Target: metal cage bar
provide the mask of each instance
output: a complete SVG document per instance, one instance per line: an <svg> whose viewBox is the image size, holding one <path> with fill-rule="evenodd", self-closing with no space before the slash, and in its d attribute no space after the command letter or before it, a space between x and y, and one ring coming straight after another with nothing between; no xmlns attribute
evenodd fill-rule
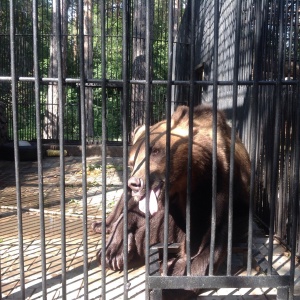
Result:
<svg viewBox="0 0 300 300"><path fill-rule="evenodd" d="M88 286L88 240L87 204L87 163L86 158L87 154L86 149L86 138L87 134L86 115L85 87L86 73L85 75L84 46L84 4L82 0L79 0L78 4L79 10L79 27L80 47L79 51L80 79L80 103L81 121L80 119L81 127L81 136L82 158L82 191L83 213L82 228L83 226L83 271L84 299L88 299L88 295L89 291Z"/></svg>
<svg viewBox="0 0 300 300"><path fill-rule="evenodd" d="M36 115L37 133L37 151L38 167L39 189L39 198L40 220L41 251L42 277L43 300L47 300L46 285L47 272L46 265L46 230L45 226L44 203L44 192L43 167L42 158L43 154L42 149L42 144L41 131L42 133L41 124L41 118L40 113L41 109L40 96L40 80L39 82L40 74L38 58L38 32L38 5L37 1L32 1L33 9L33 23L34 51L34 64L35 86Z"/></svg>
<svg viewBox="0 0 300 300"><path fill-rule="evenodd" d="M190 11L191 19L191 36L190 59L190 91L189 114L189 130L188 151L188 155L187 190L186 216L186 246L187 272L187 276L191 276L191 201L192 169L192 165L193 143L193 139L194 115L195 95L194 91L195 87L194 83L195 79L195 72L194 68L195 60L195 46L194 42L195 36L195 1L191 1Z"/></svg>
<svg viewBox="0 0 300 300"><path fill-rule="evenodd" d="M106 0L100 2L101 4L101 54L102 62L101 67L102 97L102 136L106 138L102 139L102 220L106 220L106 203L107 205L106 190L107 184L106 177L107 153L106 144L106 139L107 134L106 129L106 111L107 107L106 88L106 40L105 36L106 28L106 17L105 13L106 5ZM106 262L105 257L106 256L102 255L101 260L101 295L104 300L106 299ZM101 245L102 249L106 249L106 235L107 234L102 234ZM102 222L102 232L106 233L106 222Z"/></svg>
<svg viewBox="0 0 300 300"><path fill-rule="evenodd" d="M123 5L124 5L123 14L123 77L122 113L123 135L123 184L124 206L124 299L128 299L128 291L129 287L128 278L128 257L127 253L128 245L128 210L127 205L129 200L128 193L128 147L127 143L129 132L128 120L129 110L129 71L128 67L129 45L128 41L129 39L129 24L130 20L129 7L129 2L124 0Z"/></svg>
<svg viewBox="0 0 300 300"><path fill-rule="evenodd" d="M150 163L149 159L150 155L150 115L151 81L152 76L151 71L151 67L152 63L151 56L152 51L151 46L151 37L152 25L151 20L152 8L152 4L151 0L146 0L146 42L145 49L146 47L145 56L146 65L145 76L145 127L146 125L145 134L145 160L146 182L146 217L145 248L145 272L149 275L150 267L150 229L150 215L149 208L150 186ZM146 274L146 284L145 290L146 296L146 300L149 299L149 278Z"/></svg>
<svg viewBox="0 0 300 300"><path fill-rule="evenodd" d="M23 235L22 207L21 196L21 188L19 168L20 162L19 149L18 126L18 117L17 94L17 80L16 71L15 48L15 20L14 13L15 5L14 1L9 1L9 8L10 24L9 28L10 34L10 48L11 70L11 92L13 115L13 124L14 150L15 170L16 192L18 224L18 233L19 253L23 253L24 246ZM24 264L24 257L22 254L19 259L20 275L20 281L21 295L24 300L25 297L25 287Z"/></svg>
<svg viewBox="0 0 300 300"><path fill-rule="evenodd" d="M101 32L98 37L101 66L101 75L97 78L91 78L85 73L84 24L84 0L78 0L78 35L79 47L74 60L78 61L78 74L65 76L63 72L64 59L63 55L62 0L56 0L56 30L58 75L52 76L41 75L39 17L38 0L32 1L32 40L33 74L18 74L18 56L16 26L17 1L9 0L8 12L9 34L1 32L0 38L9 36L9 71L1 73L0 86L9 84L13 140L13 148L16 195L16 217L17 223L20 279L18 296L25 300L27 293L24 234L23 213L32 210L39 213L39 222L42 298L47 299L47 257L44 184L43 148L42 89L51 84L57 85L59 94L59 139L59 206L61 251L60 256L61 272L57 279L61 283L61 299L68 299L67 283L68 277L66 200L65 127L68 122L65 90L69 88L76 89L81 144L82 190L82 247L83 293L84 299L89 299L89 258L87 160L87 107L85 91L92 87L101 101L102 226L101 248L103 252L107 247L106 239L107 197L108 133L109 92L116 88L121 96L119 111L121 116L123 156L123 190L122 207L124 268L122 294L124 300L129 298L130 284L128 228L128 204L130 199L128 163L130 120L131 89L134 84L145 88L145 96L143 100L145 121L146 224L145 239L146 299L160 299L164 289L175 289L265 287L277 288L277 299L293 299L296 258L299 253L299 210L300 122L298 52L299 28L299 0L247 2L240 0L230 1L186 1L178 35L174 36L174 25L179 1L167 1L164 8L168 11L167 26L167 64L163 79L154 79L155 67L153 55L155 21L154 0L146 0L145 54L144 79L132 79L132 68L131 29L133 1L124 0L120 6L110 7L108 1L99 1ZM213 107L212 199L212 210L210 248L210 262L207 276L193 276L191 268L191 199L193 139L193 109L196 103L208 101ZM187 177L186 240L182 245L186 252L186 276L168 276L168 264L169 252L179 248L178 244L169 244L169 219L170 164L173 160L171 149L171 117L172 107L184 102L189 103L188 173ZM152 110L154 90L160 87L166 92L163 111L167 126L166 133L166 166L164 236L163 245L150 245L151 236L149 205L151 182L150 175ZM215 276L214 263L214 252L216 241L216 200L218 179L217 152L217 108L230 102L230 106L224 108L231 113L231 133L228 229L226 275ZM251 157L250 196L247 253L247 276L232 276L234 248L232 242L233 220L232 210L234 191L234 163L236 131L243 136ZM36 113L29 126L36 126L38 193L38 208L24 208L20 167L20 153L19 138L21 117L18 87L22 85L29 91L34 88L30 111ZM114 78L109 73L108 58L111 54L108 49L111 36L107 34L109 13L122 15L122 48L118 45L121 56L122 73ZM280 276L274 268L273 240L277 238L286 245L291 254L289 274ZM268 229L269 239L268 260L264 258L254 245L254 231L253 224L257 221ZM220 40L228 33L226 26L230 23L221 24L225 7L227 2L234 8L231 13L233 40L229 35L227 46L233 54L227 62L230 67L226 69L223 56L226 51ZM102 255L101 266L101 297L106 300L108 292L107 287L106 257ZM258 263L267 276L251 276L253 260ZM196 76L195 67L203 64L201 79ZM199 87L203 93L200 100L196 98ZM210 44L209 55L205 53L208 39ZM223 105L226 92L230 101ZM208 21L204 18L206 13L212 18ZM26 134L31 135L31 129L26 129ZM244 90L243 103L239 102ZM1 281L0 292L4 292ZM162 263L162 273L158 262ZM121 31L118 26L117 37Z"/></svg>
<svg viewBox="0 0 300 300"><path fill-rule="evenodd" d="M232 261L232 241L233 211L233 207L234 169L235 144L236 138L236 133L235 131L237 119L237 109L238 87L238 80L239 60L240 44L240 40L241 16L241 0L236 0L236 21L235 44L234 55L233 88L232 118L231 140L230 159L230 168L229 177L230 175L229 184L229 200L228 223L228 232L227 263L227 275L229 276L231 275Z"/></svg>
<svg viewBox="0 0 300 300"><path fill-rule="evenodd" d="M166 136L166 175L165 197L164 232L164 239L163 244L164 242L163 255L163 275L166 276L167 274L168 247L169 229L169 192L170 188L169 184L170 172L170 141L171 119L171 106L172 70L173 48L173 35L172 31L173 23L173 8L172 3L173 2L169 1L168 10L169 8L168 23L168 79L167 88L166 111L166 117L167 125L166 132L170 133Z"/></svg>
<svg viewBox="0 0 300 300"><path fill-rule="evenodd" d="M264 8L264 2L262 2L260 7L258 4L255 11L256 17L255 30L254 53L255 57L254 68L254 79L253 94L251 103L252 115L251 113L252 120L251 139L252 145L250 149L251 169L250 189L249 210L249 216L248 239L248 244L247 267L247 271L248 277L251 273L252 263L252 254L253 232L253 220L254 194L255 183L257 148L256 150L258 132L257 121L256 117L258 112L257 103L258 95L259 91L260 67L260 58L259 54L261 49L261 27L262 21L261 21L263 6Z"/></svg>
<svg viewBox="0 0 300 300"><path fill-rule="evenodd" d="M212 206L211 229L210 253L209 274L211 277L214 272L214 253L215 247L216 225L216 212L217 182L217 110L218 102L217 104L218 92L218 54L219 46L218 48L219 26L219 1L215 0L214 3L214 38L213 51L214 55L213 70L213 125L212 132L213 138L212 143L213 147L212 152Z"/></svg>
<svg viewBox="0 0 300 300"><path fill-rule="evenodd" d="M60 0L57 0L56 5L56 17L57 15L56 24L57 53L58 77L58 90L59 108L58 112L59 116L59 159L60 165L59 169L60 177L60 199L61 221L61 249L62 273L61 277L62 283L62 299L67 299L67 291L66 287L67 283L67 274L66 267L67 269L66 250L66 218L65 195L65 170L64 147L65 143L64 138L64 104L65 102L63 88L64 90L63 83L62 60L62 43L61 39L62 35L61 21L62 19L61 14L62 4Z"/></svg>

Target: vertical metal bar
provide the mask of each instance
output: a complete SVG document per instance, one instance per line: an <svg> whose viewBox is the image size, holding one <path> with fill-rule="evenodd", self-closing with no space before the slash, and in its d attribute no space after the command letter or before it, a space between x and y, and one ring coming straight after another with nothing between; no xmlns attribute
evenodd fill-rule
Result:
<svg viewBox="0 0 300 300"><path fill-rule="evenodd" d="M211 233L210 252L209 275L213 275L214 265L214 253L215 245L216 223L216 208L217 186L217 108L218 86L218 48L219 26L219 0L214 0L214 35L213 66L213 133L212 131L213 137L212 166L212 203L211 226Z"/></svg>
<svg viewBox="0 0 300 300"><path fill-rule="evenodd" d="M288 287L278 287L277 290L277 295L276 300L287 300L289 297L289 291Z"/></svg>
<svg viewBox="0 0 300 300"><path fill-rule="evenodd" d="M233 201L234 193L233 189L234 181L234 163L235 153L236 131L236 123L237 105L238 91L239 59L240 53L241 15L241 0L236 0L236 27L234 49L234 59L233 82L233 93L232 116L231 143L230 153L229 188L229 197L228 220L228 236L227 259L227 276L231 275L232 259L232 236L233 214Z"/></svg>
<svg viewBox="0 0 300 300"><path fill-rule="evenodd" d="M2 300L2 279L1 272L2 274L1 269L2 271L1 264L1 256L0 258L0 300Z"/></svg>
<svg viewBox="0 0 300 300"><path fill-rule="evenodd" d="M106 124L106 30L105 26L106 20L105 11L106 1L104 0L101 3L101 66L102 88L102 236L101 245L102 249L106 249L106 183L106 166L107 162L106 155L106 139L107 135ZM102 299L105 300L106 298L106 262L105 255L101 255L101 279L102 295Z"/></svg>
<svg viewBox="0 0 300 300"><path fill-rule="evenodd" d="M46 264L46 252L45 229L44 204L43 181L42 149L41 126L41 120L40 113L41 115L40 94L40 82L39 84L40 77L38 51L38 5L37 0L34 0L32 4L33 10L32 14L33 16L33 38L34 66L35 100L35 104L36 108L35 112L36 116L37 153L38 163L38 173L39 195L40 226L41 255L42 279L43 300L47 300L46 271L47 273Z"/></svg>
<svg viewBox="0 0 300 300"><path fill-rule="evenodd" d="M145 52L146 57L145 92L145 122L146 128L145 133L146 161L145 165L146 177L146 227L145 238L146 236L145 245L145 262L146 284L145 291L146 299L149 299L149 260L150 236L150 228L149 207L150 185L150 167L149 163L150 147L150 129L149 131L150 123L150 108L151 86L151 65L150 67L151 59L151 47L150 43L151 41L150 37L151 31L151 6L152 0L146 0L146 54Z"/></svg>
<svg viewBox="0 0 300 300"><path fill-rule="evenodd" d="M82 158L82 196L83 218L83 257L83 272L84 276L83 280L84 286L84 299L88 300L88 246L87 237L88 233L87 226L87 175L86 152L86 128L87 124L86 115L85 90L85 81L86 81L84 52L84 7L83 0L79 0L78 4L79 20L79 61L80 83L80 99L81 121L81 136Z"/></svg>
<svg viewBox="0 0 300 300"><path fill-rule="evenodd" d="M252 268L252 255L253 233L253 208L255 192L255 185L256 163L257 139L257 117L258 111L257 106L257 102L259 95L259 79L260 74L259 70L260 66L261 35L262 19L264 4L263 0L262 3L258 3L255 7L256 11L255 16L256 21L255 26L254 56L254 71L253 78L254 82L253 89L253 94L251 104L251 147L250 151L251 169L250 188L249 211L248 238L248 244L247 267L247 275L250 276Z"/></svg>
<svg viewBox="0 0 300 300"><path fill-rule="evenodd" d="M169 201L170 179L170 149L171 113L171 100L172 78L172 72L173 50L173 2L174 1L170 0L168 10L169 10L168 23L168 77L167 88L166 111L166 168L166 172L165 189L164 226L164 236L163 259L163 270L162 275L167 276L168 245L169 213Z"/></svg>
<svg viewBox="0 0 300 300"><path fill-rule="evenodd" d="M292 198L292 217L291 224L292 222L291 235L291 249L290 286L289 299L292 300L294 293L294 288L296 256L297 243L300 243L297 240L297 227L299 216L299 202L299 182L300 176L299 172L300 166L300 160L299 156L300 146L300 113L299 96L300 88L299 77L296 72L297 52L298 45L299 27L299 1L296 1L295 10L294 50L294 62L293 75L294 79L297 79L297 85L293 95L296 106L295 110L296 112L293 117L293 120L295 120L295 146L293 158L294 158L294 166L293 173L294 171ZM292 20L291 25L292 27Z"/></svg>
<svg viewBox="0 0 300 300"><path fill-rule="evenodd" d="M299 154L300 146L300 108L298 96L300 91L299 79L296 88L297 93L293 96L296 98L295 104L297 105L294 120L296 119L295 129L295 147L293 157L294 162L293 175L291 205L291 247L290 270L290 288L289 299L292 300L294 292L294 285L296 258L296 254L297 242L297 227L299 216L299 182L300 174L299 176L300 162Z"/></svg>
<svg viewBox="0 0 300 300"><path fill-rule="evenodd" d="M60 159L59 157L60 165L60 198L61 220L61 256L62 262L61 266L62 272L62 299L66 299L66 260L66 233L65 200L65 170L64 147L64 109L65 105L63 89L63 74L62 70L63 66L62 57L62 45L61 41L62 35L61 20L62 22L61 13L61 1L57 0L56 5L56 10L57 15L56 24L56 29L57 37L56 35L57 45L57 54L58 76L58 84L59 106L59 139Z"/></svg>
<svg viewBox="0 0 300 300"><path fill-rule="evenodd" d="M193 145L193 125L194 103L195 97L194 93L195 83L194 85L195 77L195 73L194 69L195 65L195 2L196 1L192 0L190 8L191 18L191 26L190 49L190 90L189 113L189 127L188 150L188 161L187 184L187 192L186 215L186 251L187 271L187 275L190 276L191 274L191 202L192 170L192 163L193 157L192 159Z"/></svg>
<svg viewBox="0 0 300 300"><path fill-rule="evenodd" d="M268 275L272 275L273 251L274 225L275 215L275 207L277 196L277 188L278 176L279 162L278 164L279 156L280 128L281 101L282 89L283 67L283 61L284 57L283 48L283 19L284 1L280 0L278 8L279 8L279 16L278 53L278 73L276 81L276 89L275 118L274 141L273 156L272 165L271 186L270 209L270 223L269 227L270 229L269 238L268 261Z"/></svg>
<svg viewBox="0 0 300 300"><path fill-rule="evenodd" d="M10 25L10 48L11 70L11 83L13 118L13 125L14 147L15 170L16 190L17 209L18 229L19 255L20 281L21 297L25 300L25 284L24 263L23 230L22 214L21 191L21 187L19 169L19 164L20 160L19 157L18 118L17 90L16 62L15 59L15 30L14 5L14 1L10 0L9 3Z"/></svg>
<svg viewBox="0 0 300 300"><path fill-rule="evenodd" d="M123 211L124 233L124 244L123 242L124 250L123 249L124 257L124 267L123 271L124 277L124 299L128 299L128 291L129 287L128 282L128 209L127 205L128 201L128 136L128 132L129 100L129 70L128 66L129 62L128 58L129 40L129 28L130 16L128 8L129 8L129 4L127 0L123 0L123 56L122 55L123 62L123 86L122 109L123 138L123 181L124 207Z"/></svg>
<svg viewBox="0 0 300 300"><path fill-rule="evenodd" d="M150 250L150 268L149 270L152 276L160 276L160 270L159 263L158 263L160 259L159 256L159 248L157 247L152 246ZM162 298L162 289L153 289L150 293L150 297L148 297L152 300L161 300Z"/></svg>

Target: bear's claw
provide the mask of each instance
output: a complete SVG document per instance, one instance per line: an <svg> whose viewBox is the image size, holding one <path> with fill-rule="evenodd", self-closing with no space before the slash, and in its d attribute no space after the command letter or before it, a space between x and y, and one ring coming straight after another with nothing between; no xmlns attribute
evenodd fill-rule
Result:
<svg viewBox="0 0 300 300"><path fill-rule="evenodd" d="M102 231L102 222L99 222L95 221L91 223L90 227L92 231L96 233L100 233L101 235Z"/></svg>

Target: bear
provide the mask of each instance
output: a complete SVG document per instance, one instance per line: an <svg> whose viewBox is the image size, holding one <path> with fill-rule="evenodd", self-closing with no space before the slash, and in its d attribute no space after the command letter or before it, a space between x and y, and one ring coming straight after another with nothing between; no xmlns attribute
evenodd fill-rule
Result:
<svg viewBox="0 0 300 300"><path fill-rule="evenodd" d="M171 118L170 127L170 158L168 183L166 180L166 149L167 123L166 119L149 127L149 168L150 194L149 201L150 223L150 244L163 242L163 226L166 186L167 182L169 201L169 242L177 242L181 245L179 253L168 261L168 275L180 276L186 274L186 218L189 136L192 135L190 195L190 233L191 275L207 275L209 270L213 197L215 206L215 225L214 272L216 273L225 256L227 247L230 170L231 128L227 123L225 115L222 111L217 110L216 132L217 136L215 189L213 189L213 155L214 151L213 138L213 110L210 106L201 105L194 107L191 133L189 129L189 106L178 106ZM145 137L145 127L136 128L128 160L131 171L131 176L128 181L129 194L128 209L128 254L131 262L135 259L143 260L145 256L145 196L146 190ZM235 141L233 180L233 239L241 237L247 232L248 218L250 170L250 160L247 151L237 135ZM123 241L123 227L119 221L123 212L121 199L107 221L108 227L111 233L104 253L100 250L97 254L98 260L105 254L108 267L117 270L123 267L122 245ZM174 291L170 290L163 290L163 299L189 299L196 296L201 290L188 291L183 289ZM97 232L100 223L95 223L92 228Z"/></svg>

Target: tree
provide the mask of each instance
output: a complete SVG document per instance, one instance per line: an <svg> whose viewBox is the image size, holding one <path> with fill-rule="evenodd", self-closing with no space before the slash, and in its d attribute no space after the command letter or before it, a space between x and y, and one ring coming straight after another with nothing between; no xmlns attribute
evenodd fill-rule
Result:
<svg viewBox="0 0 300 300"><path fill-rule="evenodd" d="M141 0L134 0L133 13L133 34L132 38L133 42L132 57L132 80L144 80L146 75L146 59L145 55L146 49L146 5L145 1ZM141 84L132 84L131 111L131 129L133 130L136 126L144 123L145 115L144 102L145 104L145 85Z"/></svg>
<svg viewBox="0 0 300 300"><path fill-rule="evenodd" d="M84 64L84 68L85 78L91 79L93 76L93 35L92 4L92 0L85 0L84 3L84 59L85 63ZM94 128L93 99L93 91L92 87L85 87L86 110L87 130L87 136L94 137Z"/></svg>
<svg viewBox="0 0 300 300"><path fill-rule="evenodd" d="M67 44L68 22L68 16L69 0L63 0L60 2L61 28L61 33L58 32L57 21L59 18L59 13L57 10L57 0L52 0L52 34L50 37L50 54L48 74L48 78L58 78L58 62L57 58L59 49L58 48L58 38L62 39L61 40L62 52L62 75L64 79L66 77L67 65ZM47 102L46 102L44 122L44 128L43 137L46 139L58 140L58 136L59 116L58 112L59 110L59 99L58 82L51 82L48 87ZM65 103L66 94L65 87L63 90L63 99L61 99L61 103Z"/></svg>

